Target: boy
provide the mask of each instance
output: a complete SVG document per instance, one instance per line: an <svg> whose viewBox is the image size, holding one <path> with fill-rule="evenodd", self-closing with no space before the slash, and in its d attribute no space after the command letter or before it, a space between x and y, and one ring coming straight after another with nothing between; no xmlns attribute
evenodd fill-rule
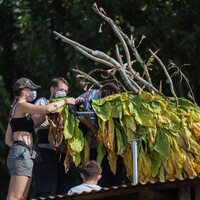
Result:
<svg viewBox="0 0 200 200"><path fill-rule="evenodd" d="M83 180L83 183L70 189L68 192L68 195L73 195L74 193L79 194L83 192L90 192L93 190L97 191L101 190L101 187L98 185L97 184L101 177L102 169L98 163L94 161L88 161L82 166L81 171L81 176Z"/></svg>

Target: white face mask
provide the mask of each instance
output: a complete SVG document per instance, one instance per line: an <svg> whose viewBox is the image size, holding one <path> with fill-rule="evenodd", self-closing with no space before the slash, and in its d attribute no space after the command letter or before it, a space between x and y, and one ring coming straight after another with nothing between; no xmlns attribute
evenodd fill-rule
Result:
<svg viewBox="0 0 200 200"><path fill-rule="evenodd" d="M37 97L37 91L35 90L31 91L28 93L27 99L29 103L30 102L34 101Z"/></svg>
<svg viewBox="0 0 200 200"><path fill-rule="evenodd" d="M65 91L61 90L57 91L55 94L55 98L66 97L67 95L67 93Z"/></svg>

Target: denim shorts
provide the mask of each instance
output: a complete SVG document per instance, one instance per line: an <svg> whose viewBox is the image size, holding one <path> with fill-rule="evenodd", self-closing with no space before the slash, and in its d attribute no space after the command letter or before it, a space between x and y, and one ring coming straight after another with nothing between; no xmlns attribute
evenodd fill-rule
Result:
<svg viewBox="0 0 200 200"><path fill-rule="evenodd" d="M33 163L33 151L24 146L17 143L15 143L11 146L7 159L7 164L9 171L11 175L22 176L32 177Z"/></svg>

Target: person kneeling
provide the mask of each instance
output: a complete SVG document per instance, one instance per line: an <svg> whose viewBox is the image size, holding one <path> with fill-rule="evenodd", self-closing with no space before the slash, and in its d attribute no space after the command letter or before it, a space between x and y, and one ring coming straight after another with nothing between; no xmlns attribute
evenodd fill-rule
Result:
<svg viewBox="0 0 200 200"><path fill-rule="evenodd" d="M80 173L83 180L83 183L77 186L73 187L68 191L67 195L79 194L83 192L90 192L94 190L94 191L98 191L102 189L101 188L98 184L97 186L99 180L100 180L102 176L101 177L102 169L101 167L97 162L93 161L86 161L88 162L84 163L81 169L81 173Z"/></svg>

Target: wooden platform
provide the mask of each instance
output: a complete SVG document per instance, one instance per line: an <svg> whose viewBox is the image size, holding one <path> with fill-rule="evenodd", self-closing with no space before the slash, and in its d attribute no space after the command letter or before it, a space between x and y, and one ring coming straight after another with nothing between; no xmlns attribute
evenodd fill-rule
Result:
<svg viewBox="0 0 200 200"><path fill-rule="evenodd" d="M140 184L136 186L131 184L127 185L114 186L107 188L102 188L102 190L98 192L82 193L84 194L69 196L67 195L51 196L43 198L36 198L39 200L48 200L52 199L59 200L111 200L200 200L200 177L194 178L196 179L177 180L173 182L168 181L163 183L159 182L153 183L148 183L144 185Z"/></svg>

